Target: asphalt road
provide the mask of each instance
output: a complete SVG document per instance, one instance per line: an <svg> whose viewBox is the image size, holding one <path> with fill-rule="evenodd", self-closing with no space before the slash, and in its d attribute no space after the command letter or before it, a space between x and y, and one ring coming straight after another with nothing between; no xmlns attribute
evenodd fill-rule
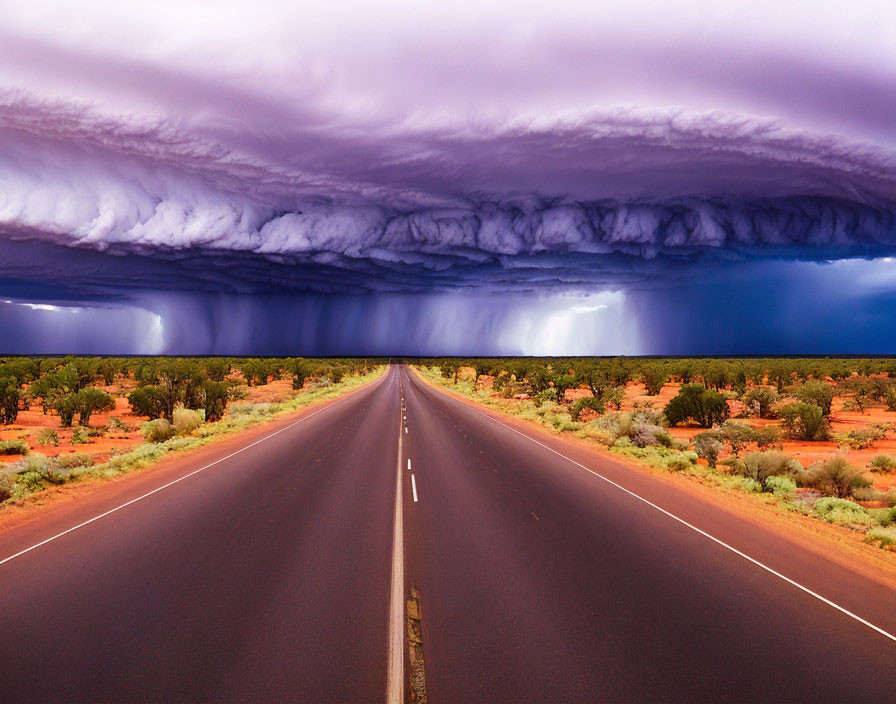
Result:
<svg viewBox="0 0 896 704"><path fill-rule="evenodd" d="M404 633L393 605L415 587L422 597L427 696L430 703L514 702L831 702L886 701L893 697L895 642L871 626L896 634L896 592L680 489L572 445L496 420L427 386L407 370L394 367L378 382L288 425L234 455L232 446L172 473L149 474L87 497L74 512L58 512L0 536L0 561L49 538L53 539L0 565L0 702L386 702L391 638ZM60 532L118 506L124 507L56 538Z"/></svg>

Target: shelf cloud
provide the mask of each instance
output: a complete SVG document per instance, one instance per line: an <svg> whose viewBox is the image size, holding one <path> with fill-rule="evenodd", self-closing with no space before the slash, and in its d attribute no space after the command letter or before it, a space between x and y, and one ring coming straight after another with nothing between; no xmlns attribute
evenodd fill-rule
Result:
<svg viewBox="0 0 896 704"><path fill-rule="evenodd" d="M877 262L896 253L896 43L886 4L862 3L849 21L805 3L720 8L697 2L675 12L635 2L628 10L545 9L507 4L480 11L462 4L452 13L402 4L354 10L336 4L329 13L284 3L250 17L239 4L224 3L213 18L201 5L181 4L124 13L116 5L99 3L78 21L67 3L51 3L55 21L39 21L32 8L16 8L0 33L0 222L0 295L12 301L127 306L146 311L167 295L195 315L215 297L275 296L279 307L304 311L302 325L321 313L321 295L370 323L367 338L393 304L351 303L353 295L399 297L436 318L451 306L436 301L499 297L516 336L532 335L512 319L528 300L545 311L556 301L615 292L631 301L701 284L710 272L760 272L764 262L784 276L836 260ZM404 334L422 351L438 352L446 343L410 329ZM169 335L188 314L166 307ZM302 349L333 350L325 337L304 341ZM210 323L203 338L211 346L218 333ZM592 317L607 310L582 303ZM489 309L492 332L501 314Z"/></svg>

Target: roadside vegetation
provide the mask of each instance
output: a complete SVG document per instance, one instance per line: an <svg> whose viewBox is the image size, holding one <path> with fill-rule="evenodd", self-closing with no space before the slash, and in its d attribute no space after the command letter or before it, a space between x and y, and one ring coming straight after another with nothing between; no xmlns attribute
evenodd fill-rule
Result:
<svg viewBox="0 0 896 704"><path fill-rule="evenodd" d="M869 543L896 552L896 359L797 358L551 358L461 359L408 359L427 379L508 414L543 425L556 433L567 433L662 471L689 473L708 484L745 493L784 509L861 532Z"/></svg>
<svg viewBox="0 0 896 704"><path fill-rule="evenodd" d="M383 371L383 360L365 359L250 358L100 358L96 357L34 358L0 358L0 504L19 501L48 487L91 477L113 477L147 465L172 452L198 447L220 437L295 410L316 400L335 396L371 380Z"/></svg>

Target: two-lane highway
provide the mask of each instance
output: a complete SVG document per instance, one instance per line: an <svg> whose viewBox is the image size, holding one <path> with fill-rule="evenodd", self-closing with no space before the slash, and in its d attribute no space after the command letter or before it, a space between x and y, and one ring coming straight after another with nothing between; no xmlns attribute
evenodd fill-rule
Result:
<svg viewBox="0 0 896 704"><path fill-rule="evenodd" d="M392 367L383 378L241 450L190 472L109 514L99 495L84 501L100 518L6 561L1 560L48 538L39 521L0 536L0 702L392 702L408 695L404 602L413 586L421 593L427 698L432 704L579 702L820 702L885 701L892 695L896 594L891 590L723 509L585 449L493 418L430 387L406 368Z"/></svg>

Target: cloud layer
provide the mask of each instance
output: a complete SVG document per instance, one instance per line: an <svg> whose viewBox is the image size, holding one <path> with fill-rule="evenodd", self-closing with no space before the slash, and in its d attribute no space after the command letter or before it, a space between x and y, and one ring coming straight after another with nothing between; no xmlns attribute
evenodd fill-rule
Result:
<svg viewBox="0 0 896 704"><path fill-rule="evenodd" d="M848 15L817 2L771 3L632 3L616 8L516 3L453 6L451 11L402 2L359 7L335 3L327 10L282 2L248 10L240 3L165 3L142 6L97 2L88 8L49 0L10 9L0 35L0 296L22 301L134 306L178 328L175 309L159 300L182 300L186 328L222 304L184 302L234 296L232 301L295 300L305 320L342 309L366 338L397 309L393 304L320 303L319 296L438 297L417 305L415 317L449 315L445 296L500 297L515 336L531 335L511 319L526 295L533 311L565 296L617 292L633 301L697 283L710 272L753 271L753 263L878 258L896 254L896 26L888 4L858 2ZM211 327L204 339L221 339Z"/></svg>

